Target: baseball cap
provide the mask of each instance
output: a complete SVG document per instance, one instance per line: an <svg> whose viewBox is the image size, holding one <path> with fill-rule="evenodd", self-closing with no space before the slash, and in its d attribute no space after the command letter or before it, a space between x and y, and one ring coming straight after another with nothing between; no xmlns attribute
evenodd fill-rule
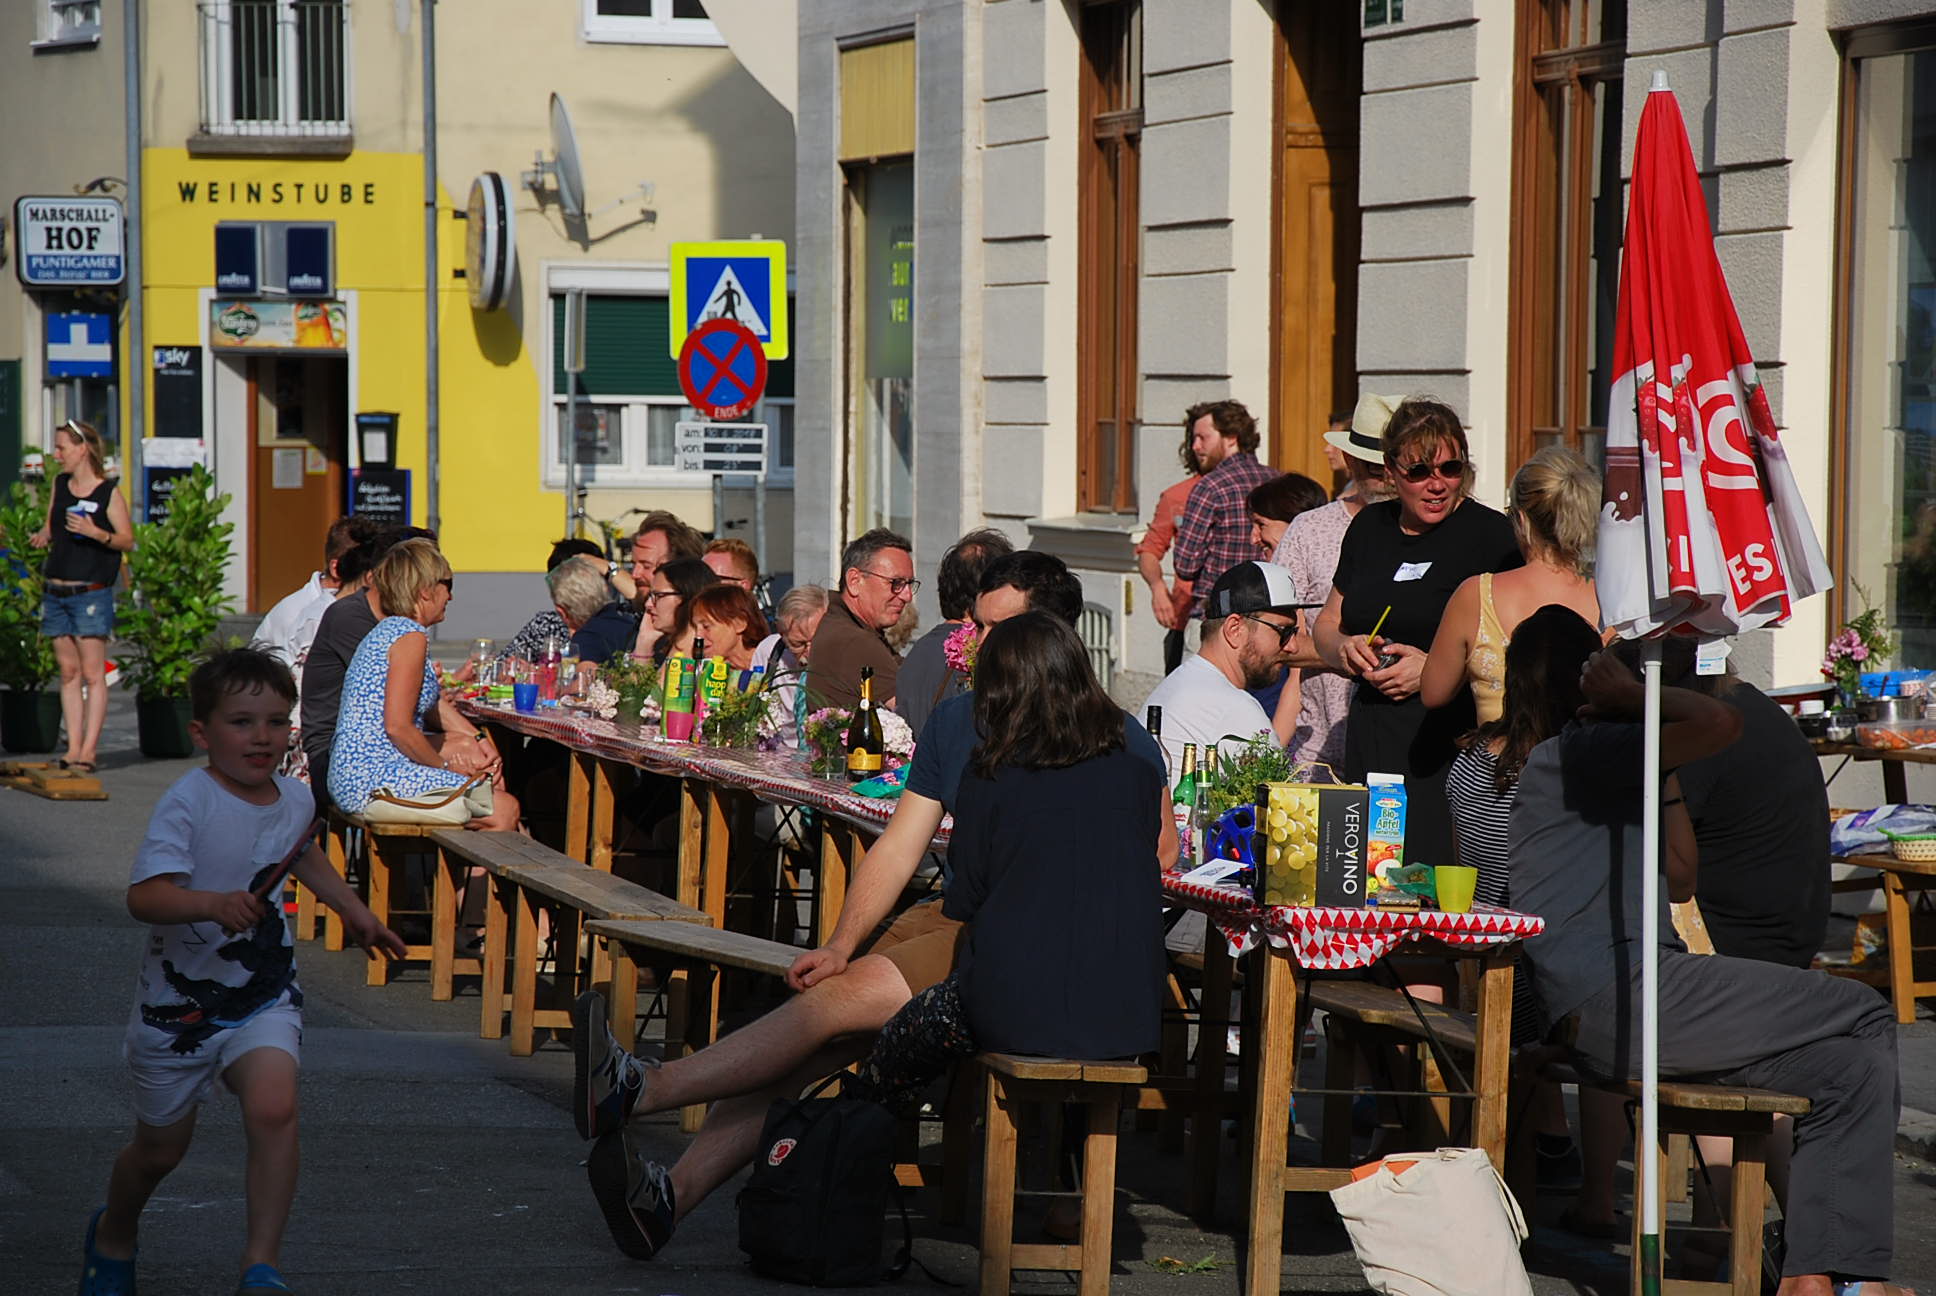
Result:
<svg viewBox="0 0 1936 1296"><path fill-rule="evenodd" d="M1384 463L1383 433L1394 411L1404 400L1404 396L1385 396L1368 393L1360 396L1354 409L1348 429L1327 431L1323 436L1326 442L1343 452L1357 458L1379 464Z"/></svg>
<svg viewBox="0 0 1936 1296"><path fill-rule="evenodd" d="M1273 563L1248 561L1229 568L1215 583L1205 603L1205 616L1216 618L1246 613L1273 612L1288 615L1300 608L1322 606L1302 601L1287 570Z"/></svg>

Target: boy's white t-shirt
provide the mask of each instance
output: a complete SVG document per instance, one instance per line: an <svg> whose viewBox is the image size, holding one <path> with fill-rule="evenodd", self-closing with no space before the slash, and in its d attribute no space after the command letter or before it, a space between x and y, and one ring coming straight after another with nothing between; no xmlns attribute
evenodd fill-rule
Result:
<svg viewBox="0 0 1936 1296"><path fill-rule="evenodd" d="M299 1008L303 999L295 978L293 946L277 888L263 919L252 930L231 936L214 922L152 925L128 1032L178 1053L193 1054L215 1035L282 1001ZM169 874L184 874L189 889L222 892L252 889L291 850L315 814L312 791L296 779L274 776L279 798L273 805L255 806L225 789L205 767L177 779L157 804L131 873L130 884Z"/></svg>

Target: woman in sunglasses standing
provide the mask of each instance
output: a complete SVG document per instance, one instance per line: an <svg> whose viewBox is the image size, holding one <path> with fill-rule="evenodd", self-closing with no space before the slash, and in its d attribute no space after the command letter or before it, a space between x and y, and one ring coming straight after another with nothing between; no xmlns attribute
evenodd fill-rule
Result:
<svg viewBox="0 0 1936 1296"><path fill-rule="evenodd" d="M50 549L44 572L45 588L42 610L42 633L52 639L61 677L61 700L67 747L60 764L89 774L96 768L98 743L106 712L105 653L114 622L114 587L120 574L121 554L134 546L128 503L107 479L103 440L93 427L70 419L54 432L54 455L62 471L55 479L46 524L29 538L33 547Z"/></svg>
<svg viewBox="0 0 1936 1296"><path fill-rule="evenodd" d="M1473 476L1467 439L1457 414L1441 402L1412 398L1398 405L1383 433L1386 469L1396 497L1363 507L1344 538L1332 591L1316 623L1317 648L1329 664L1357 680L1347 716L1344 779L1361 783L1369 772L1403 775L1407 789L1406 862L1432 865L1455 862L1444 778L1460 737L1475 726L1471 691L1462 687L1452 704L1430 711L1420 696L1421 682L1442 615L1454 592L1470 577L1519 567L1523 563L1512 527L1503 515L1470 498Z"/></svg>

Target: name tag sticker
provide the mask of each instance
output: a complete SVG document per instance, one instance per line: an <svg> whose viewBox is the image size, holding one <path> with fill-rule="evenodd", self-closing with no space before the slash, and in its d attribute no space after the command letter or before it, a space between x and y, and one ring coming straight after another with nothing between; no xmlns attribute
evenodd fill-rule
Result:
<svg viewBox="0 0 1936 1296"><path fill-rule="evenodd" d="M1401 563L1394 574L1393 581L1398 582L1408 582L1422 579L1433 564L1429 561L1414 563Z"/></svg>

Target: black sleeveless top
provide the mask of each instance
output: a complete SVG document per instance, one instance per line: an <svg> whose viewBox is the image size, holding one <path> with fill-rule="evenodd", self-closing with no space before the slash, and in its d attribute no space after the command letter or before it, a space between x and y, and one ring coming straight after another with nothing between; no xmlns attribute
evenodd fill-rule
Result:
<svg viewBox="0 0 1936 1296"><path fill-rule="evenodd" d="M104 480L84 498L75 496L68 474L60 474L56 479L50 532L51 543L44 575L48 581L77 582L92 585L111 585L118 579L122 555L105 543L67 530L65 519L69 510L77 506L88 509L87 520L110 533L115 530L108 511L114 485Z"/></svg>

